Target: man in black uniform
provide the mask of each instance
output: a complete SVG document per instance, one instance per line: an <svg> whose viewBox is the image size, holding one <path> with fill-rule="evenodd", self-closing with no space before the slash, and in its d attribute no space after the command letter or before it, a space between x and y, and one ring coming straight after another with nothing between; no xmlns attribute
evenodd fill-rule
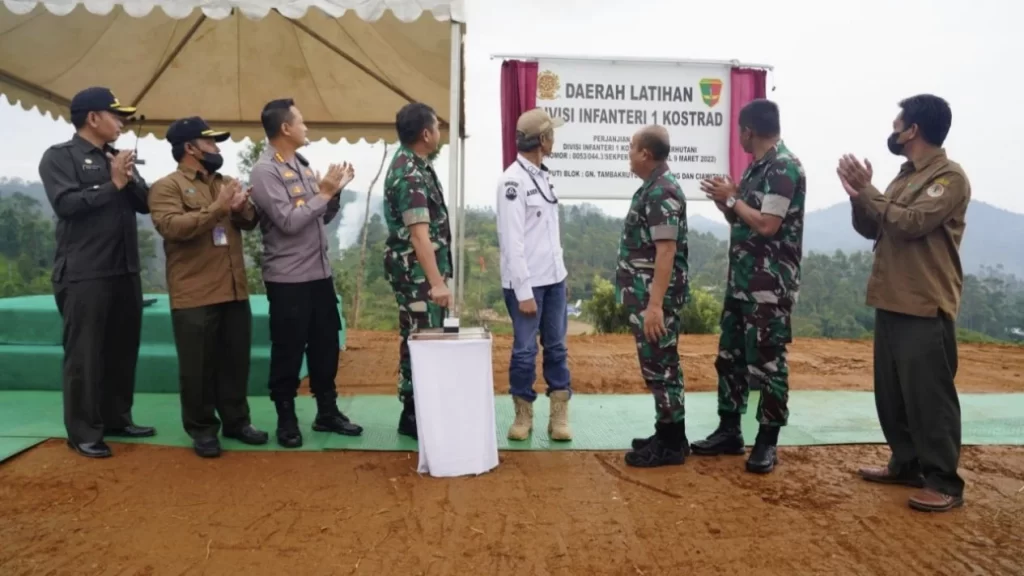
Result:
<svg viewBox="0 0 1024 576"><path fill-rule="evenodd" d="M70 104L71 120L77 132L69 141L50 147L42 157L38 171L56 218L56 250L52 279L56 302L64 323L63 402L68 445L83 456L101 458L112 454L103 436L144 437L156 434L153 428L135 425L131 415L141 331L142 300L136 214L148 214L148 186L135 169L134 151L117 152L110 146L120 135L125 119L135 113L134 107L122 106L109 89L94 86L76 94Z"/></svg>

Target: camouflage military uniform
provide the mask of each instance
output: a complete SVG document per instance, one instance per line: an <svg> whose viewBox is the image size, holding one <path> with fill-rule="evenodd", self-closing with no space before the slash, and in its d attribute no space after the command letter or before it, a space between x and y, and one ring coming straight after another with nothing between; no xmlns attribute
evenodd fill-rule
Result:
<svg viewBox="0 0 1024 576"><path fill-rule="evenodd" d="M407 340L412 331L418 328L442 327L444 312L428 298L430 287L422 266L418 261L411 241L410 226L419 223L427 223L439 271L446 280L452 277L451 234L448 212L441 186L433 167L406 147L401 147L395 154L389 167L385 182L384 215L388 229L384 259L385 276L394 291L399 311L399 327L401 336L398 387L399 398L404 401L412 398L411 366Z"/></svg>
<svg viewBox="0 0 1024 576"><path fill-rule="evenodd" d="M771 151L748 167L739 185L738 198L754 209L784 218L777 232L771 239L760 235L737 216L731 227L728 280L723 312L718 356L715 364L719 377L719 414L745 414L749 392L748 376L759 381L762 389L757 418L762 425L784 426L788 418L788 370L786 345L791 342L791 312L798 296L806 184L804 171L800 162L780 141Z"/></svg>
<svg viewBox="0 0 1024 576"><path fill-rule="evenodd" d="M677 345L681 325L680 312L688 298L688 257L686 203L681 189L676 179L665 166L656 170L634 194L620 241L616 277L617 299L629 312L631 328L636 340L642 374L655 399L658 421L665 423L676 423L684 421L684 386ZM647 306L654 271L657 240L676 240L677 246L670 282L663 303L666 334L656 343L649 342L644 335L642 313Z"/></svg>

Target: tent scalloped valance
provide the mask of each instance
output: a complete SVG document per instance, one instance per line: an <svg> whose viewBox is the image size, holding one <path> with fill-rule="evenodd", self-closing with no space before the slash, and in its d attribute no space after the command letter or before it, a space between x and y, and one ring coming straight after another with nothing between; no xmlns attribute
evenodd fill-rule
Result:
<svg viewBox="0 0 1024 576"><path fill-rule="evenodd" d="M226 18L236 9L250 19L263 19L272 9L290 19L301 19L310 8L317 9L334 18L339 18L349 11L354 11L363 21L376 22L389 10L400 22L414 22L425 12L429 12L439 21L453 20L457 22L465 22L463 0L51 0L44 2L33 0L3 0L3 4L10 12L20 15L29 13L38 5L42 5L51 13L61 16L69 14L79 6L96 15L108 15L118 4L130 16L139 18L147 16L157 6L169 17L177 19L187 18L197 7L209 18L217 20Z"/></svg>

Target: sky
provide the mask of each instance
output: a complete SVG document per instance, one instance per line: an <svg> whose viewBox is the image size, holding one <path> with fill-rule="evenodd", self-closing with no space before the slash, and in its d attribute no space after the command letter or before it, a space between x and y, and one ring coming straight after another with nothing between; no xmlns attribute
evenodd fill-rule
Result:
<svg viewBox="0 0 1024 576"><path fill-rule="evenodd" d="M768 78L768 97L780 105L783 139L805 165L808 181L807 209L816 211L847 199L834 173L839 156L847 152L873 161L876 185L883 187L894 177L901 160L889 153L885 145L900 99L918 93L935 93L950 102L954 121L945 146L950 157L964 167L972 185L972 198L1024 214L1024 198L1007 168L1024 159L1024 118L1010 102L1022 100L1024 79L1009 72L1022 66L1016 28L1024 18L1024 3L1011 0L862 0L854 5L812 0L725 0L717 2L685 2L673 0L466 0L468 27L466 44L467 100L466 205L493 207L501 168L499 77L501 60L491 55L534 56L539 55L732 60L775 66ZM0 176L38 180L38 160L47 147L71 136L71 125L15 107L0 97L0 120L5 137L0 139ZM356 165L355 190L366 190L380 162L383 145L317 142L303 151L316 167L343 160ZM175 169L166 143L150 137L139 143L142 175L151 181ZM227 163L224 172L236 175L235 160L242 144L222 144ZM625 215L627 202L594 202L611 215ZM719 218L708 203L694 203L689 213ZM444 154L436 163L441 181L448 183L448 161ZM135 135L124 136L118 146L134 147Z"/></svg>

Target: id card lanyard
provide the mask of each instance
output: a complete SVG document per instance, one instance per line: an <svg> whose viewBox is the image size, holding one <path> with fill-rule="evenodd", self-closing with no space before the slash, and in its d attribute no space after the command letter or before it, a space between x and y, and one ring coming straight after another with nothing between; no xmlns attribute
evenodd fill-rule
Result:
<svg viewBox="0 0 1024 576"><path fill-rule="evenodd" d="M521 161L517 159L516 161L520 166L528 175L542 197L546 201L550 204L557 204L558 201L557 197L552 198L548 198L544 191L544 188L540 186L532 173ZM553 189L552 191L552 196L554 196Z"/></svg>

